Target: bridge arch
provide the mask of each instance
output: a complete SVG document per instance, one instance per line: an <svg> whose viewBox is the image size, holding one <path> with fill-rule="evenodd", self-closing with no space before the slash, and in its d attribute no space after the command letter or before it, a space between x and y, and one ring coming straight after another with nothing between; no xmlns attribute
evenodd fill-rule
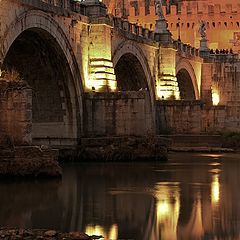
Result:
<svg viewBox="0 0 240 240"><path fill-rule="evenodd" d="M32 10L19 16L16 21L12 22L5 34L4 44L0 44L0 60L3 69L13 69L17 70L33 89L33 138L44 140L49 139L65 139L65 141L72 141L76 142L77 138L82 134L82 95L83 91L79 69L71 46L63 30L55 20L47 14L41 11L36 10ZM61 143L56 140L55 143Z"/></svg>
<svg viewBox="0 0 240 240"><path fill-rule="evenodd" d="M152 105L154 105L155 99L155 88L154 83L149 66L147 59L144 54L143 50L139 47L135 45L130 41L124 41L118 46L114 52L113 57L113 63L118 83L122 86L120 87L127 88L123 90L138 90L142 88L147 88L149 92L151 100ZM119 79L124 76L127 80L126 81ZM123 70L125 73L123 76Z"/></svg>
<svg viewBox="0 0 240 240"><path fill-rule="evenodd" d="M176 67L176 75L179 87L180 95L181 99L190 100L199 99L199 95L198 84L195 72L190 62L184 59L180 59Z"/></svg>

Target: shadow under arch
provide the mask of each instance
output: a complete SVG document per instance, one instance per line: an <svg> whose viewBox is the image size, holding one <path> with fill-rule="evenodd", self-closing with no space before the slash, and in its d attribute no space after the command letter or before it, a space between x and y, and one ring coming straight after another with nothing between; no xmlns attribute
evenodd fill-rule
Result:
<svg viewBox="0 0 240 240"><path fill-rule="evenodd" d="M180 98L183 100L196 100L196 98L194 88L191 77L186 69L180 69L176 75L178 83L180 94Z"/></svg>
<svg viewBox="0 0 240 240"><path fill-rule="evenodd" d="M115 67L115 71L117 82L118 89L122 91L137 91L145 89L146 90L148 89L147 80L142 67L140 63L136 57L132 54L130 53L126 53L120 58Z"/></svg>
<svg viewBox="0 0 240 240"><path fill-rule="evenodd" d="M141 78L137 80L137 84L134 89L138 90L142 88L147 88L149 92L152 107L156 106L155 105L155 83L152 76L147 59L144 54L143 50L138 47L134 45L129 41L125 41L118 45L118 46L115 50L113 56L113 63L116 73L117 81L120 75L121 77L123 74L119 74L120 69L123 69L129 72L124 74L130 79L130 76L134 85L134 78L136 81L136 76L132 75L129 74L133 73L137 73L137 75ZM127 85L123 83L127 81L124 81L120 80L121 82L117 84L124 84L124 86L126 86L133 88L130 84Z"/></svg>
<svg viewBox="0 0 240 240"><path fill-rule="evenodd" d="M200 95L199 87L200 89L200 84L199 84L201 76L197 75L197 71L198 73L199 69L194 70L194 69L191 63L188 61L184 59L180 59L177 64L176 68L176 72L178 74L176 75L178 82L179 86L180 94L181 99L192 100L199 100L200 97L199 93ZM184 91L188 91L186 92L184 94ZM182 90L182 94L181 92Z"/></svg>
<svg viewBox="0 0 240 240"><path fill-rule="evenodd" d="M48 15L40 11L33 10L18 17L16 22L12 23L6 32L4 40L5 44L1 46L0 52L3 69L16 69L20 74L29 84L33 89L33 138L50 139L48 138L67 139L76 142L82 133L82 93L83 93L80 74L76 60L70 44L61 27ZM45 21L49 24L41 24Z"/></svg>
<svg viewBox="0 0 240 240"><path fill-rule="evenodd" d="M153 79L146 56L144 54L143 50L131 43L131 41L123 41L115 50L113 56L113 63L116 75L117 84L120 90L127 91L139 91L144 90L145 102L145 110L141 113L145 115L145 119L147 122L144 127L146 132L145 134L151 133L155 133L156 129L156 118L155 103L156 105L155 96L155 82ZM146 109L149 115L150 116L146 116Z"/></svg>

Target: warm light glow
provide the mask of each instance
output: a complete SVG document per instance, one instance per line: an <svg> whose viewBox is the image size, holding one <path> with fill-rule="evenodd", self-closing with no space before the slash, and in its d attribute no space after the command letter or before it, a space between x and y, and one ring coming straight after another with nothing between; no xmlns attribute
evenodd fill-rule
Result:
<svg viewBox="0 0 240 240"><path fill-rule="evenodd" d="M102 236L106 235L103 228L101 226L97 225L93 226L95 225L87 225L86 230L85 229L86 234L91 236L94 235L98 236Z"/></svg>
<svg viewBox="0 0 240 240"><path fill-rule="evenodd" d="M212 95L212 101L214 106L215 104L215 106L219 104L220 100L219 94L217 92L213 92Z"/></svg>
<svg viewBox="0 0 240 240"><path fill-rule="evenodd" d="M115 224L113 224L110 229L109 234L109 240L117 240L118 238L118 226Z"/></svg>
<svg viewBox="0 0 240 240"><path fill-rule="evenodd" d="M163 216L169 214L170 208L169 203L165 201L161 202L158 202L157 205L157 214L161 216Z"/></svg>
<svg viewBox="0 0 240 240"><path fill-rule="evenodd" d="M90 236L94 235L97 236L101 236L106 240L117 240L118 238L118 228L117 224L113 224L110 228L109 232L105 229L99 225L87 225L85 232Z"/></svg>
<svg viewBox="0 0 240 240"><path fill-rule="evenodd" d="M102 60L95 60L95 59L91 61L91 66L98 66L111 67L112 68L113 67L113 63L110 61L105 60L101 59Z"/></svg>
<svg viewBox="0 0 240 240"><path fill-rule="evenodd" d="M92 91L93 90L97 92L105 92L106 90L107 89L112 92L116 91L117 87L117 85L116 76L114 71L113 64L110 60L104 59L92 59L90 63L90 68L87 81L86 82L86 87L88 91Z"/></svg>
<svg viewBox="0 0 240 240"><path fill-rule="evenodd" d="M162 86L158 86L157 89L157 99L160 100L167 100L171 99L177 100L181 97L179 97L179 92L177 91L161 89L163 88Z"/></svg>
<svg viewBox="0 0 240 240"><path fill-rule="evenodd" d="M235 23L238 19L238 14L232 15L229 19L229 14L226 10L226 2L230 4L232 10L233 8L236 12L238 8L238 0L230 1L231 2L225 0L197 1L193 0L189 1L181 1L181 11L176 10L178 7L173 3L163 7L165 18L168 23L168 28L172 34L173 39L177 40L179 37L184 42L199 49L200 38L199 29L199 22L203 19L209 23L206 31L209 42L209 49L228 49L232 48L236 53L240 49L238 35L239 37L239 31L238 27ZM146 14L145 9L140 7L137 15L135 11L136 6L128 6L129 13L128 20L132 23L137 23L150 29L153 29L156 21L158 17L155 12L154 6L147 4L150 10L150 13ZM114 11L115 7L111 7L112 11L109 11L113 14L117 14ZM211 15L209 11L203 11L201 10L211 8ZM165 14L167 8L169 14ZM202 11L201 14L197 14L198 11ZM178 1L167 1L170 2L180 2Z"/></svg>
<svg viewBox="0 0 240 240"><path fill-rule="evenodd" d="M220 191L219 176L220 175L216 174L212 176L211 192L211 199L213 204L215 204L219 202L220 198Z"/></svg>
<svg viewBox="0 0 240 240"><path fill-rule="evenodd" d="M172 240L177 239L177 225L179 216L180 208L180 196L179 189L178 185L173 185L169 186L169 185L164 183L160 183L156 186L156 190L155 195L157 201L156 206L156 218L157 216L156 223L156 230L154 236L151 236L151 239L170 239Z"/></svg>
<svg viewBox="0 0 240 240"><path fill-rule="evenodd" d="M94 90L99 92L106 84L106 80L99 80L93 79L89 79L86 85L86 86L88 90L92 90L94 87Z"/></svg>
<svg viewBox="0 0 240 240"><path fill-rule="evenodd" d="M117 87L117 81L113 80L108 80L108 86L112 91L116 91Z"/></svg>
<svg viewBox="0 0 240 240"><path fill-rule="evenodd" d="M202 215L202 209L201 196L200 192L196 192L195 197L195 198L189 221L185 228L184 233L185 231L185 238L183 239L202 239L203 234L204 236L204 231Z"/></svg>
<svg viewBox="0 0 240 240"><path fill-rule="evenodd" d="M178 84L176 76L176 49L172 48L169 48L161 47L160 50L161 65L160 66L161 71L158 77L158 79L156 83L156 96L158 100L175 100L173 99L179 100L180 96Z"/></svg>

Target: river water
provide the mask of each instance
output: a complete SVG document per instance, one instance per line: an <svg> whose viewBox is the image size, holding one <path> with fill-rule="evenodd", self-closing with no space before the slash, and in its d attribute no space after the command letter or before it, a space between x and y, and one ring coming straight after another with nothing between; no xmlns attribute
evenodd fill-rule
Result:
<svg viewBox="0 0 240 240"><path fill-rule="evenodd" d="M240 239L240 154L207 154L171 153L168 162L162 163L102 163L68 164L63 166L63 180L42 181L38 180L15 181L5 180L0 182L0 225L12 227L57 229L63 231L83 231L89 234L103 235L105 239L140 240L181 239L185 240L198 239Z"/></svg>

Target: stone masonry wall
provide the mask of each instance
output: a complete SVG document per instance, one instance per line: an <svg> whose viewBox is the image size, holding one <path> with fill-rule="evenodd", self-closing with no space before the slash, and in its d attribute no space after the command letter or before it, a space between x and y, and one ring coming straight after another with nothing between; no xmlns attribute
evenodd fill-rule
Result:
<svg viewBox="0 0 240 240"><path fill-rule="evenodd" d="M118 135L133 135L138 136L145 135L153 130L153 118L150 101L149 94L147 91L140 91L136 92L108 93L89 93L85 95L86 99L86 114L85 123L87 135L97 136Z"/></svg>
<svg viewBox="0 0 240 240"><path fill-rule="evenodd" d="M31 144L32 140L31 132L32 130L32 92L24 83L18 82L0 80L0 145L12 144L17 145L22 145Z"/></svg>
<svg viewBox="0 0 240 240"><path fill-rule="evenodd" d="M214 106L210 107L206 105L200 101L158 101L156 107L157 129L157 134L217 134L227 132L240 132L240 106Z"/></svg>

